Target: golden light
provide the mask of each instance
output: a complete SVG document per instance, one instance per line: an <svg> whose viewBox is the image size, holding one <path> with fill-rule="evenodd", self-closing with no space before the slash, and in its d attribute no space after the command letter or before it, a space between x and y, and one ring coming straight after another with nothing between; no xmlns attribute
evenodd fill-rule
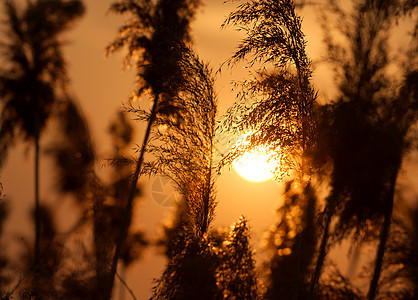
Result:
<svg viewBox="0 0 418 300"><path fill-rule="evenodd" d="M274 172L280 162L274 159L274 155L265 148L266 147L258 146L246 152L242 155L233 161L233 165L239 175L246 179L250 181L259 182L264 181L270 179L274 176ZM241 144L243 143L249 143L244 137L237 142Z"/></svg>

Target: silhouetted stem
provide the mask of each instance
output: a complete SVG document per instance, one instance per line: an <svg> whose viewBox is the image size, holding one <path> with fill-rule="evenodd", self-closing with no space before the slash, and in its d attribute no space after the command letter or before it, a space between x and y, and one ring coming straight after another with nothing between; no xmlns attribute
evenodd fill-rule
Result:
<svg viewBox="0 0 418 300"><path fill-rule="evenodd" d="M292 299L295 300L299 299L298 298L299 292L300 275L299 277L301 262L301 256L302 240L303 230L299 236L298 235L297 245L297 249L296 253L297 257L296 270L294 278L294 284L293 282L294 290Z"/></svg>
<svg viewBox="0 0 418 300"><path fill-rule="evenodd" d="M210 188L210 177L208 180L208 186L203 199L204 203L203 202L204 207L203 216L203 222L201 232L200 234L202 238L207 231L208 227L208 223L209 217L208 219L209 210L209 206ZM207 176L210 176L210 172L209 175Z"/></svg>
<svg viewBox="0 0 418 300"><path fill-rule="evenodd" d="M39 262L40 252L39 246L40 234L40 212L39 189L39 134L36 134L35 141L35 158L34 156L35 164L34 172L35 188L35 247L34 252L35 250L35 256L34 265L37 266Z"/></svg>
<svg viewBox="0 0 418 300"><path fill-rule="evenodd" d="M299 288L300 280L299 276L301 263L301 254L302 242L303 230L298 238L296 251L297 259L296 272L294 282L294 287L293 300L297 300L299 296ZM306 137L305 112L303 108L305 103L301 103L300 102L299 109L302 120L302 144L301 167L301 183L304 183L305 169L305 164L304 160L306 147ZM302 84L302 77L300 65L298 59L294 60L298 74L299 86L303 95L302 100L303 102L307 102L307 97L306 92ZM295 49L295 44L292 36L292 44Z"/></svg>
<svg viewBox="0 0 418 300"><path fill-rule="evenodd" d="M209 208L211 192L212 176L212 170L213 156L212 158L213 152L213 134L211 137L210 154L211 152L210 162L207 175L206 182L207 184L204 197L203 199L204 201L204 208L203 225L201 234L202 238L203 236L207 231L209 226Z"/></svg>
<svg viewBox="0 0 418 300"><path fill-rule="evenodd" d="M116 241L116 247L112 262L109 281L108 292L104 299L110 299L114 283L114 279L117 271L117 267L119 258L126 239L132 215L133 201L135 195L137 184L139 178L146 149L149 140L151 129L156 118L157 109L159 94L156 92L153 105L143 141L138 160L136 166L131 185L128 199L124 213L122 219L122 223L120 231L118 237Z"/></svg>
<svg viewBox="0 0 418 300"><path fill-rule="evenodd" d="M376 294L379 280L381 272L386 243L388 238L391 221L391 219L393 208L393 202L394 192L396 180L396 176L391 185L388 201L388 206L385 212L384 221L380 237L380 242L376 256L375 268L372 279L370 283L367 299L371 300L375 299Z"/></svg>
<svg viewBox="0 0 418 300"><path fill-rule="evenodd" d="M116 274L121 282L122 283L119 288L119 300L125 300L125 289L126 289L131 292L130 288L127 285L124 279L126 274L126 267L123 263L121 273L119 276L117 272ZM133 293L130 294L134 297L132 298L135 299L135 297Z"/></svg>
<svg viewBox="0 0 418 300"><path fill-rule="evenodd" d="M105 198L98 192L95 198L93 209L93 234L95 247L96 287L97 291L105 291L108 287L109 265L110 264L108 250L104 245L109 242L107 234L102 232L104 228L102 228L104 220L104 204ZM105 299L105 297L98 297L98 299Z"/></svg>
<svg viewBox="0 0 418 300"><path fill-rule="evenodd" d="M307 299L313 299L316 286L319 280L321 274L322 268L326 254L326 247L328 242L329 234L329 228L333 214L333 210L332 212L331 210L327 212L326 217L324 231L321 241L319 252L314 272L311 279L311 283L309 293L309 298Z"/></svg>

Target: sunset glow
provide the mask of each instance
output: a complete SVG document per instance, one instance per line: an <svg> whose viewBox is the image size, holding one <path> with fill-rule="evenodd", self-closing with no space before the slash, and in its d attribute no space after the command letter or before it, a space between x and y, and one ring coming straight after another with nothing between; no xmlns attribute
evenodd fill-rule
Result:
<svg viewBox="0 0 418 300"><path fill-rule="evenodd" d="M274 172L277 167L279 163L274 157L264 146L259 146L246 152L234 161L233 164L234 167L240 176L250 181L258 182L265 181L274 177ZM242 140L239 142L242 143Z"/></svg>

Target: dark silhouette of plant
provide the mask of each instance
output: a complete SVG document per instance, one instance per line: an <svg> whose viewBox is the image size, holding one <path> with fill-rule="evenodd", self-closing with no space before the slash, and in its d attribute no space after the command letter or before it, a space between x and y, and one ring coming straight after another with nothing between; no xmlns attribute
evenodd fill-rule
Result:
<svg viewBox="0 0 418 300"><path fill-rule="evenodd" d="M182 251L176 251L168 263L165 270L160 279L157 280L153 290L153 295L150 299L217 299L216 272L217 260L207 236L200 238L184 228L181 234L177 234L177 238L185 241Z"/></svg>
<svg viewBox="0 0 418 300"><path fill-rule="evenodd" d="M159 173L172 179L175 183L180 194L184 199L191 228L196 235L200 237L207 233L215 205L214 185L215 167L214 159L215 151L215 121L217 110L217 100L213 88L214 82L209 67L201 62L190 49L184 47L179 65L184 81L178 85L178 94L171 99L171 103L177 110L176 118L158 117L156 121L157 127L153 133L156 142L152 143L149 148L149 152L154 155L156 159L146 164L145 173ZM142 111L137 111L140 115Z"/></svg>
<svg viewBox="0 0 418 300"><path fill-rule="evenodd" d="M276 299L280 298L289 299L306 299L311 271L313 258L315 253L316 239L315 211L316 198L313 190L309 184L305 187L293 181L286 183L284 202L278 209L278 222L269 230L266 242L267 249L272 252L270 260L265 265L268 276L268 280L267 291L263 298L270 299Z"/></svg>
<svg viewBox="0 0 418 300"><path fill-rule="evenodd" d="M124 226L124 218L126 217L132 220L134 216L134 209L140 194L140 189L136 188L132 202L132 208L129 215L126 215L125 210L129 194L129 190L131 186L132 160L125 158L131 145L133 134L133 129L130 123L126 119L126 115L120 112L117 119L111 125L109 131L113 140L114 150L112 157L117 157L118 161L123 163L113 164L111 175L112 181L108 184L101 184L104 191L103 199L99 197L95 202L94 213L95 252L97 263L97 269L101 275L97 277L98 292L103 294L99 296L103 299L110 299L112 290L108 285L111 276L113 276L111 267L114 256L114 246L117 242L120 232L121 226ZM138 230L134 232L131 228L132 222L130 221L128 225L127 232L123 246L120 250L119 259L125 268L131 266L132 263L140 258L143 249L149 244L143 232Z"/></svg>
<svg viewBox="0 0 418 300"><path fill-rule="evenodd" d="M163 275L157 282L152 299L194 299L198 297L202 299L261 299L253 254L249 241L249 231L246 221L242 216L237 223L228 230L212 230L200 243L205 245L197 255L189 248L197 247L190 243L196 238L187 230L187 226L181 218L176 218L172 225L165 227L166 237L161 244L165 244L169 263ZM181 212L174 216L185 216ZM193 263L193 269L188 265Z"/></svg>
<svg viewBox="0 0 418 300"><path fill-rule="evenodd" d="M127 119L126 113L122 112L119 112L116 120L112 122L109 128L109 134L111 135L113 148L113 157L121 158L123 159L118 161L123 163L114 165L111 173L113 181L106 187L108 197L112 198L113 207L123 211L123 210L127 203L122 200L127 199L130 183L131 185L130 179L132 168L132 160L127 158L132 142L134 131L131 123ZM145 236L144 232L138 230L134 231L129 230L129 233L126 240L125 246L122 250L120 259L125 267L131 266L133 262L140 258L145 247L148 246L149 242ZM141 190L137 188L135 195L137 200L141 195ZM113 234L117 237L117 231Z"/></svg>
<svg viewBox="0 0 418 300"><path fill-rule="evenodd" d="M249 229L247 225L247 220L242 216L238 221L229 231L229 235L222 239L218 246L218 256L220 261L216 276L217 276L217 285L219 289L220 299L262 299L259 290L259 285L255 268L255 263L252 250L249 241Z"/></svg>
<svg viewBox="0 0 418 300"><path fill-rule="evenodd" d="M195 234L193 233L188 211L186 201L180 201L176 206L172 221L163 227L164 234L157 242L157 246L161 247L168 260L167 265L161 277L155 280L151 299L192 299L198 295L206 299L214 298L217 292L215 279L216 269L216 259L206 235L201 239L197 239ZM198 251L196 254L196 247Z"/></svg>
<svg viewBox="0 0 418 300"><path fill-rule="evenodd" d="M88 209L91 204L92 195L91 186L97 180L94 168L94 164L97 159L93 143L91 139L89 126L79 107L73 99L69 98L64 107L58 115L58 129L61 134L54 141L48 148L46 153L52 156L55 161L56 174L55 176L57 189L62 193L69 193L73 195L78 204L84 209Z"/></svg>
<svg viewBox="0 0 418 300"><path fill-rule="evenodd" d="M214 183L216 174L214 161L215 149L215 121L217 109L217 101L213 88L214 82L209 67L201 62L191 50L183 45L178 66L184 80L178 81L177 92L170 102L177 110L176 117L158 116L155 122L157 126L153 133L154 142L149 146L149 152L156 158L144 165L144 172L151 173L157 173L168 177L173 181L182 201L178 211L178 221L173 232L167 231L175 240L167 241L166 245L170 260L165 272L155 288L153 297L158 298L164 297L195 298L201 295L207 299L213 298L216 292L215 270L216 270L215 258L208 239L208 233L215 206L215 198ZM196 265L194 271L186 266L194 260L202 269ZM137 110L140 119L143 112ZM187 291L189 285L195 286Z"/></svg>
<svg viewBox="0 0 418 300"><path fill-rule="evenodd" d="M55 220L53 218L52 210L43 204L40 208L41 217L40 238L39 244L41 255L37 264L34 263L33 250L31 246L26 241L26 239L22 238L26 251L20 254L20 265L22 273L13 287L9 287L9 291L1 296L5 299L12 299L14 294L19 293L21 299L49 299L59 297L59 273L62 267L63 257L63 250L64 240L59 237L56 230ZM35 218L35 213L33 210L33 218Z"/></svg>
<svg viewBox="0 0 418 300"><path fill-rule="evenodd" d="M366 222L381 224L380 242L377 253L374 272L369 288L368 299L374 299L381 270L384 251L389 231L393 206L393 200L397 176L404 156L410 146L409 137L410 128L417 121L417 70L412 66L404 69L405 74L402 82L396 86L386 71L390 62L388 55L388 41L390 29L400 14L399 9L405 6L403 1L363 1L354 3L352 14L346 14L334 1L330 1L332 11L339 17L338 29L349 43L345 47L334 42L328 29L326 39L330 61L335 67L340 91L339 100L325 108L326 112L322 115L327 138L323 140L327 146L322 149L332 162L331 184L332 190L325 209L325 228L318 258L317 269L310 288L312 292L319 277L327 242L328 228L334 214L338 215L339 219L335 229L338 239L342 239L352 232L358 237L364 230ZM416 49L411 49L412 59L416 58Z"/></svg>
<svg viewBox="0 0 418 300"><path fill-rule="evenodd" d="M360 291L351 284L349 280L342 275L341 274L335 264L331 262L332 263L327 263L328 267L328 271L324 278L319 283L319 287L316 292L315 299L324 300L333 299L331 300L346 299L358 300L362 299Z"/></svg>
<svg viewBox="0 0 418 300"><path fill-rule="evenodd" d="M222 26L233 25L245 31L246 36L240 44L235 54L227 61L227 65L232 65L241 60L249 58L250 67L259 66L253 79L240 84L242 90L239 95L238 100L229 110L223 124L224 129L236 136L246 133L251 133L247 137L250 141L248 149L258 145L263 145L276 153L278 159L282 162L280 168L277 172L277 177L281 178L291 170L300 171L300 175L307 174L308 169L303 166L303 153L311 143L314 129L311 119L311 110L316 97L315 93L309 81L311 76L310 61L306 55L305 48L306 41L301 30L301 19L295 12L295 4L290 0L280 1L258 0L246 2L238 6L237 10L229 15ZM242 154L245 149L234 147L223 160L223 164L229 163Z"/></svg>
<svg viewBox="0 0 418 300"><path fill-rule="evenodd" d="M174 211L171 219L169 219L163 224L162 229L163 234L159 236L155 243L159 250L166 256L169 261L175 256L177 251L184 248L186 244L186 240L182 238L179 238L183 233L187 227L190 227L186 203L185 201L179 201L174 208Z"/></svg>
<svg viewBox="0 0 418 300"><path fill-rule="evenodd" d="M182 79L179 72L178 63L181 53L177 46L178 43L190 41L189 27L195 11L200 2L199 0L178 0L174 1L162 0L155 1L126 0L115 2L109 10L120 14L129 13L133 15L120 29L118 37L107 47L106 54L114 53L126 46L129 50L123 65L134 61L137 72L137 85L130 100L140 97L146 92L150 95L153 104L149 114L146 118L147 125L133 177L126 208L124 213L122 226L115 247L111 270L111 283L117 270L117 265L126 236L132 208L132 201L142 166L151 131L158 116L175 116L176 108L170 104L170 100L176 93L176 82ZM107 286L112 287L112 283Z"/></svg>
<svg viewBox="0 0 418 300"><path fill-rule="evenodd" d="M418 295L418 244L417 209L406 206L403 212L398 211L394 213L392 224L390 230L390 234L387 243L383 266L382 277L379 283L379 294L382 298L399 299L415 299Z"/></svg>
<svg viewBox="0 0 418 300"><path fill-rule="evenodd" d="M38 264L40 253L39 249L40 237L41 215L39 200L39 139L54 108L59 103L66 100L68 79L65 62L62 53L62 42L59 37L65 31L69 29L72 22L83 14L84 8L81 1L50 1L44 0L28 1L24 10L18 9L14 1L8 0L2 2L7 16L5 33L6 39L1 45L0 50L6 62L1 69L0 78L0 98L2 103L0 137L0 162L4 161L9 146L13 144L18 136L26 142L33 142L35 146L35 231L34 263Z"/></svg>
<svg viewBox="0 0 418 300"><path fill-rule="evenodd" d="M93 250L85 249L83 255L78 254L80 261L87 261L81 266L77 266L77 270L67 264L67 271L62 275L61 290L61 295L65 298L77 297L86 298L90 295L95 295L99 291L105 275L109 267L109 261L104 261L103 253L108 248L107 243L98 244L100 232L96 225L101 211L97 208L105 199L104 185L97 176L94 167L97 158L87 122L80 109L73 99L69 99L59 115L58 131L61 133L47 149L47 153L54 159L56 172L55 176L57 189L63 195L72 195L76 205L81 211L81 216L73 227L73 231L79 230L91 224L93 228ZM108 230L108 226L103 226L102 230Z"/></svg>
<svg viewBox="0 0 418 300"><path fill-rule="evenodd" d="M123 212L126 205L127 194L129 190L132 160L124 158L132 140L133 130L122 111L118 114L118 118L111 125L109 129L113 143L113 150L112 157L117 157L119 163L112 165L111 175L112 181L105 184L97 175L95 169L96 155L91 141L89 127L79 108L73 101L68 101L66 108L62 113L60 118L61 130L63 139L56 142L48 151L55 159L57 170L58 185L60 192L72 194L83 210L81 218L76 227L88 224L92 224L93 242L92 250L87 250L85 254L85 263L82 270L67 272L63 281L62 293L66 297L84 297L89 298L93 294L95 298L110 299L110 295L103 292L109 289L108 285L113 255L113 251L122 221ZM148 243L141 231L132 231L128 229L128 233L124 247L121 251L121 261L125 266L129 266L140 257L142 250ZM139 195L138 188L135 192L135 200Z"/></svg>
<svg viewBox="0 0 418 300"><path fill-rule="evenodd" d="M40 209L41 219L39 250L41 254L38 264L35 264L31 255L31 252L27 253L26 263L27 271L32 278L22 284L23 286L23 290L29 291L35 299L49 299L58 297L58 289L57 274L60 270L62 266L63 254L63 247L62 240L57 239L56 225L52 211L49 207L42 205Z"/></svg>
<svg viewBox="0 0 418 300"><path fill-rule="evenodd" d="M234 141L241 135L245 135L249 142L246 147L234 146L222 160L221 165L229 164L244 152L261 145L267 148L269 152L275 155L275 159L281 162L276 172L276 179L282 179L291 173L305 186L310 176L310 170L306 155L308 150L314 145L315 137L315 128L312 117L313 108L316 98L316 94L310 82L311 72L311 64L305 50L306 42L301 29L301 18L296 14L294 1L288 0L277 1L269 0L257 0L243 2L228 17L222 26L233 25L244 31L246 35L239 45L234 55L227 61L227 65L232 65L244 59L248 59L250 67L257 68L254 78L238 85L241 89L236 102L228 111L222 125L222 129L232 136ZM295 253L296 274L302 266L302 236L298 234ZM292 295L296 300L299 296L299 275L295 275L293 279L295 289Z"/></svg>

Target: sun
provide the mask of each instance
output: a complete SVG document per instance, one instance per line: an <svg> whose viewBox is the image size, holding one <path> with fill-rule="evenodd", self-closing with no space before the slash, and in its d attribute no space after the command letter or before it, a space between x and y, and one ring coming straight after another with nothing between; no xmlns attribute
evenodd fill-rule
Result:
<svg viewBox="0 0 418 300"><path fill-rule="evenodd" d="M239 175L246 179L250 181L258 182L265 181L274 177L274 172L277 168L279 163L274 157L271 152L261 145L250 150L245 152L241 156L234 160L233 165ZM246 139L241 139L238 143L242 143Z"/></svg>

